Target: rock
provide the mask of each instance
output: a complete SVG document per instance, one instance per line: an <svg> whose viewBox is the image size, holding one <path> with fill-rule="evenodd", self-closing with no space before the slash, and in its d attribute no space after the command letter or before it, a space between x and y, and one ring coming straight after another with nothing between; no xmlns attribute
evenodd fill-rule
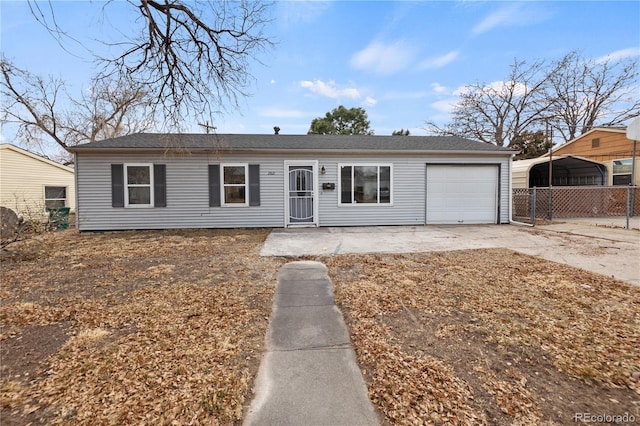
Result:
<svg viewBox="0 0 640 426"><path fill-rule="evenodd" d="M4 240L12 238L18 231L18 227L20 223L19 219L16 213L12 210L3 206L0 209L0 215L1 219L0 224L0 238Z"/></svg>

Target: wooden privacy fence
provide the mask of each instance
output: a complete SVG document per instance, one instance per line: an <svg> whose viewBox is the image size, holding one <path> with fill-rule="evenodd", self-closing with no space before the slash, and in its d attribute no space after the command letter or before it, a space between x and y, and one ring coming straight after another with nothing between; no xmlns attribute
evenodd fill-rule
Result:
<svg viewBox="0 0 640 426"><path fill-rule="evenodd" d="M533 221L543 219L620 216L635 216L640 214L640 187L634 186L575 186L539 188L513 188L513 219Z"/></svg>

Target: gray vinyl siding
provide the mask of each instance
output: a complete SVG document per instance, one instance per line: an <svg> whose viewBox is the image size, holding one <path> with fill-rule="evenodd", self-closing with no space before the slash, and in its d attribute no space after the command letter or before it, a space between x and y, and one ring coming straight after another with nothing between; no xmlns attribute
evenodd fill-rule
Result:
<svg viewBox="0 0 640 426"><path fill-rule="evenodd" d="M219 158L213 155L174 155L174 156L131 154L124 156L78 154L76 164L78 180L78 201L81 206L77 218L78 230L94 230L153 229L188 228L280 227L284 226L283 202L283 171L282 160L273 158L250 159L238 156ZM111 164L115 163L153 163L166 165L166 207L136 208L115 208L111 206ZM209 207L208 164L221 164L224 163L260 164L261 206L223 207Z"/></svg>
<svg viewBox="0 0 640 426"><path fill-rule="evenodd" d="M335 158L327 157L319 159L319 167L325 166L326 174L319 176L320 193L319 198L319 226L357 226L380 225L423 225L425 220L424 207L425 198L424 173L425 162L418 161L400 157L374 156L351 158L343 156ZM348 165L371 164L392 164L392 205L383 204L369 205L362 204L340 205L338 201L340 196L339 189L339 164ZM322 190L323 182L331 182L336 184L336 190Z"/></svg>
<svg viewBox="0 0 640 426"><path fill-rule="evenodd" d="M193 228L275 227L283 227L285 223L285 161L304 160L318 161L318 214L320 226L409 225L425 225L426 163L501 164L500 217L502 223L509 222L509 156L502 155L458 156L428 156L374 155L366 156L343 153L339 155L317 155L300 153L259 155L199 154L147 154L137 153L111 154L78 152L76 160L78 209L77 220L78 228L83 231L101 230ZM111 206L111 164L153 163L166 165L166 207L148 208L115 208ZM339 205L339 185L338 164L361 164L365 163L391 163L393 168L392 205ZM226 163L258 164L260 168L260 206L226 207L209 207L208 165ZM335 190L322 190L322 183L335 183ZM326 174L319 174L324 165Z"/></svg>

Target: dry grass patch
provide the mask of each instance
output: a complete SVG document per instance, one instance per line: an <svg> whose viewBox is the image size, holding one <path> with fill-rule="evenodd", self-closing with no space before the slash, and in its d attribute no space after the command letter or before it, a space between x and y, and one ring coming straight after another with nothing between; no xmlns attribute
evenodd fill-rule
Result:
<svg viewBox="0 0 640 426"><path fill-rule="evenodd" d="M320 259L327 264L336 288L337 300L349 324L353 341L370 390L370 397L392 424L573 424L575 413L631 414L640 420L640 289L609 278L507 250L474 250L410 255L351 255Z"/></svg>
<svg viewBox="0 0 640 426"><path fill-rule="evenodd" d="M83 234L66 231L15 244L11 249L22 254L3 261L3 288L0 310L2 325L2 376L0 400L4 424L161 424L175 422L179 424L229 424L241 421L245 407L250 403L250 388L260 360L278 270L284 260L259 258L259 250L269 230L196 230L192 231L160 231Z"/></svg>
<svg viewBox="0 0 640 426"><path fill-rule="evenodd" d="M257 254L269 230L131 232L82 234L70 230L16 243L11 249L19 253L3 259L0 304L2 376L0 383L0 405L3 424L238 424L250 400L250 388L259 364L278 271L285 259L262 258ZM338 303L346 317L371 398L390 424L571 424L575 413L631 414L640 420L640 289L608 278L506 250L477 250L456 252L403 255L353 255L323 258L335 284Z"/></svg>

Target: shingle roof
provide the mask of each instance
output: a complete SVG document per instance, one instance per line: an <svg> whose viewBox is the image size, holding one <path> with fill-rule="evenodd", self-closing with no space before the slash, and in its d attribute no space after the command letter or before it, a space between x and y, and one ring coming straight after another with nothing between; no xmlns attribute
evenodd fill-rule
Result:
<svg viewBox="0 0 640 426"><path fill-rule="evenodd" d="M510 149L458 137L438 136L376 136L354 135L285 135L263 134L167 134L139 133L80 145L70 148L71 152L137 150L165 150L170 149L203 150L223 152L258 151L330 151L334 152L355 151L381 151L385 152L402 151L484 152L509 155L514 152Z"/></svg>

